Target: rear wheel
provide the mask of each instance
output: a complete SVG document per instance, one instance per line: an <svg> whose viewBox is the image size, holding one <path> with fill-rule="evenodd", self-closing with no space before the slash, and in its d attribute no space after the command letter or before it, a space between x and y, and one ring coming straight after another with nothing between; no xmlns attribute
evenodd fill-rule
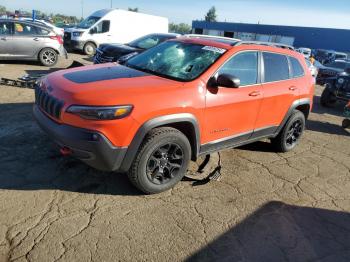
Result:
<svg viewBox="0 0 350 262"><path fill-rule="evenodd" d="M39 55L39 59L42 65L50 67L55 65L58 61L58 55L56 51L54 49L50 48L44 48L44 49L40 51Z"/></svg>
<svg viewBox="0 0 350 262"><path fill-rule="evenodd" d="M171 188L181 180L185 174L190 160L191 150L190 144L186 136L175 128L163 127L161 128L156 128L150 132L142 144L129 171L128 176L131 182L139 189L145 193L150 194L163 192Z"/></svg>
<svg viewBox="0 0 350 262"><path fill-rule="evenodd" d="M93 56L96 52L96 45L94 43L90 42L89 42L85 44L83 50L85 54L89 56Z"/></svg>
<svg viewBox="0 0 350 262"><path fill-rule="evenodd" d="M305 117L303 113L297 110L295 110L290 117L282 130L276 138L272 139L272 143L275 147L277 151L282 152L287 152L295 148L299 142L305 128Z"/></svg>
<svg viewBox="0 0 350 262"><path fill-rule="evenodd" d="M327 83L325 86L325 88L322 93L320 101L321 105L325 107L329 107L335 104L336 102L336 98L332 92L331 93L330 87L331 89L331 84Z"/></svg>

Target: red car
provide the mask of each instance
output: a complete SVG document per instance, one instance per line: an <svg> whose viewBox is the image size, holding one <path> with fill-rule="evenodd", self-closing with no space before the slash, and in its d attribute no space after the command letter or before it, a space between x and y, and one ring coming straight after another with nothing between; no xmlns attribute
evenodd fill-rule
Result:
<svg viewBox="0 0 350 262"><path fill-rule="evenodd" d="M71 154L91 166L103 170L126 172L133 184L145 193L156 193L169 189L182 179L187 169L190 160L195 160L201 155L250 143L268 137L279 151L285 152L291 150L298 144L311 108L314 90L314 81L305 63L304 57L287 46L277 44L246 42L227 38L197 37L192 36L167 41L132 58L122 65L112 63L59 71L48 75L36 88L36 102L34 106L34 116L41 127L62 147L65 154Z"/></svg>

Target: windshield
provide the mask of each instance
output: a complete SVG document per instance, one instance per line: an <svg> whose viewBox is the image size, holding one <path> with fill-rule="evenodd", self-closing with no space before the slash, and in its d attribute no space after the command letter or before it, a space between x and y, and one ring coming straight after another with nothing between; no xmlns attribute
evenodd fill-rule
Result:
<svg viewBox="0 0 350 262"><path fill-rule="evenodd" d="M172 79L176 79L182 81L190 81L196 78L209 68L222 54L227 50L210 46L205 46L197 44L179 42L175 41L170 42L165 42L129 60L125 65L133 68L150 73Z"/></svg>
<svg viewBox="0 0 350 262"><path fill-rule="evenodd" d="M170 37L165 36L155 35L148 35L137 39L133 41L128 44L129 46L142 49L148 49L155 46L164 41L168 39Z"/></svg>
<svg viewBox="0 0 350 262"><path fill-rule="evenodd" d="M327 64L324 66L329 67L341 69L344 69L350 65L349 63L341 62L335 62Z"/></svg>
<svg viewBox="0 0 350 262"><path fill-rule="evenodd" d="M89 16L89 17L85 19L77 25L78 28L87 29L94 25L95 23L101 19L101 17Z"/></svg>

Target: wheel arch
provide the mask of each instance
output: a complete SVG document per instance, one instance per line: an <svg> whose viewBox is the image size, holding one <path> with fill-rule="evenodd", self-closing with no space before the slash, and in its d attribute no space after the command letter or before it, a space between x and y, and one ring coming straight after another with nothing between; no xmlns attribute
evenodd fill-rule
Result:
<svg viewBox="0 0 350 262"><path fill-rule="evenodd" d="M142 142L146 136L152 129L160 127L171 127L176 129L183 133L188 139L190 143L191 147L191 159L196 160L199 153L200 143L200 131L198 122L195 116L191 114L187 113L183 113L179 114L176 114L158 117L151 119L144 123L138 130L129 146L126 154L120 169L123 171L127 171L130 167L133 161Z"/></svg>
<svg viewBox="0 0 350 262"><path fill-rule="evenodd" d="M303 98L294 101L288 110L284 118L279 126L276 131L274 135L275 136L277 136L281 131L292 114L294 110L298 110L302 112L304 115L306 120L308 118L310 111L311 107L311 103L310 98Z"/></svg>

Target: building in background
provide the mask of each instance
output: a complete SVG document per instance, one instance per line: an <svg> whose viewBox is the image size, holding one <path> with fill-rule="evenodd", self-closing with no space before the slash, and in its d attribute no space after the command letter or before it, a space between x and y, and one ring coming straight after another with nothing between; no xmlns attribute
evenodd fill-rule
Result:
<svg viewBox="0 0 350 262"><path fill-rule="evenodd" d="M292 45L296 47L307 47L313 49L324 49L345 52L350 52L350 30L342 29L320 28L305 27L272 25L252 24L239 23L217 22L193 21L192 23L193 33L200 34L204 34L222 36L236 38L243 40L250 40L282 43Z"/></svg>

